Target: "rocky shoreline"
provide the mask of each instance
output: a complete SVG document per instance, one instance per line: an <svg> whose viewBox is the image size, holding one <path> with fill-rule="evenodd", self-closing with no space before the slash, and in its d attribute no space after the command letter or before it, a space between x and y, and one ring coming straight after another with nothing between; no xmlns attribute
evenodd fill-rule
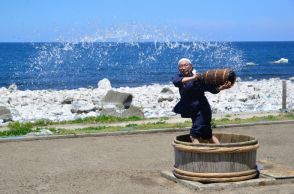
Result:
<svg viewBox="0 0 294 194"><path fill-rule="evenodd" d="M161 85L157 84L138 87L130 87L112 88L109 80L105 79L99 81L96 88L86 89L88 88L82 88L70 90L18 90L16 85L12 85L7 88L4 87L0 88L0 124L9 121L33 121L41 119L55 121L71 120L93 116L105 115L124 116L143 116L147 118L159 117L174 116L172 109L179 99L178 89L171 84L165 85ZM238 80L233 88L221 92L215 95L210 93L205 93L211 105L213 113L234 113L255 112L278 111L282 108L282 79L273 78L271 79L256 81L244 81ZM287 80L287 109L294 109L294 80Z"/></svg>

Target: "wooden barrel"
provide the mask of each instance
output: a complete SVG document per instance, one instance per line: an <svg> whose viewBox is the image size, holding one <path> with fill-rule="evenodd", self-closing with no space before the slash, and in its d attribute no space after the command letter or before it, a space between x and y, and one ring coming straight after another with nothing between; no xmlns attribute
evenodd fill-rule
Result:
<svg viewBox="0 0 294 194"><path fill-rule="evenodd" d="M218 86L223 85L226 81L230 81L232 84L233 85L235 83L236 79L236 74L233 70L229 69L215 69L213 70L209 70L205 72L200 75L203 82L206 84Z"/></svg>
<svg viewBox="0 0 294 194"><path fill-rule="evenodd" d="M229 182L247 180L256 177L258 173L256 167L256 153L259 146L257 139L251 136L235 134L217 133L214 135L220 140L221 144L211 144L203 142L199 144L191 144L189 134L177 136L174 140L173 145L175 153L175 163L173 173L178 178L201 182Z"/></svg>

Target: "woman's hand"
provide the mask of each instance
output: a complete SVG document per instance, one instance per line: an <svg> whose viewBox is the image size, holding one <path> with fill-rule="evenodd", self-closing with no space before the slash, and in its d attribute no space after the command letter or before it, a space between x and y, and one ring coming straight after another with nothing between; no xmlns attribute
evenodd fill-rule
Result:
<svg viewBox="0 0 294 194"><path fill-rule="evenodd" d="M219 89L220 91L226 89L228 89L232 87L232 85L230 81L226 81L228 82L225 82L225 84L220 86Z"/></svg>
<svg viewBox="0 0 294 194"><path fill-rule="evenodd" d="M192 74L194 75L192 76L194 80L199 80L200 78L200 74L194 73L196 74Z"/></svg>

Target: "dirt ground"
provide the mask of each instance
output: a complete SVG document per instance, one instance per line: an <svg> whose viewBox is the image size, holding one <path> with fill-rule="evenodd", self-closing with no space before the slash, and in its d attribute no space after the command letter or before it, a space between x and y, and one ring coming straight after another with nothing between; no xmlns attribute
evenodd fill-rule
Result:
<svg viewBox="0 0 294 194"><path fill-rule="evenodd" d="M96 137L44 140L0 143L0 193L105 193L109 194L118 193L161 193L159 194L194 193L192 191L166 179L160 176L160 171L172 169L174 160L173 149L171 143L174 137L184 132L164 133L131 135ZM264 159L273 161L294 168L294 156L293 151L294 143L293 139L294 135L294 124L277 124L273 125L264 125L245 127L216 129L215 132L229 132L252 135L257 137L261 146L258 150L258 159ZM238 189L228 189L212 193L294 193L294 184L286 184L284 185L274 185L268 186L250 187Z"/></svg>

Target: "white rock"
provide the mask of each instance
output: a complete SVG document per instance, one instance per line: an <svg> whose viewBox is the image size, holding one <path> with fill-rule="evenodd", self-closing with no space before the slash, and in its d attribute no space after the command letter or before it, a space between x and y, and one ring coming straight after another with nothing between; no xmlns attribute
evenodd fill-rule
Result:
<svg viewBox="0 0 294 194"><path fill-rule="evenodd" d="M288 63L288 59L284 58L280 58L279 60L272 62L275 64L279 64Z"/></svg>
<svg viewBox="0 0 294 194"><path fill-rule="evenodd" d="M54 133L48 129L42 129L38 132L32 132L27 134L27 136L44 136L51 135Z"/></svg>
<svg viewBox="0 0 294 194"><path fill-rule="evenodd" d="M15 84L11 84L8 88L8 89L10 92L14 92L17 91L17 85Z"/></svg>
<svg viewBox="0 0 294 194"><path fill-rule="evenodd" d="M40 119L45 119L58 121L65 120L72 120L78 118L90 116L99 115L99 112L95 111L101 109L101 99L106 95L106 90L100 89L86 89L62 90L58 91L54 90L36 90L32 91L28 90L25 91L19 90L10 93L6 88L0 88L0 102L5 103L5 106L9 107L14 121L26 121ZM282 80L278 79L268 79L257 81L241 81L237 83L230 89L221 91L220 93L215 95L208 92L206 94L211 106L213 113L222 113L262 111L278 111L281 107ZM114 88L115 91L130 93L133 95L132 105L142 108L145 118L174 115L172 109L179 100L180 96L177 88L170 84L164 85L155 84L153 85L134 87L128 87ZM289 80L287 83L287 106L290 109L294 109L294 96L289 94L294 94L294 81ZM162 95L173 95L173 99L157 102ZM61 104L66 97L73 97L72 104ZM80 110L80 113L71 113L73 103L77 110ZM161 92L164 88L168 88L168 93L162 94ZM116 108L113 105L107 108Z"/></svg>
<svg viewBox="0 0 294 194"><path fill-rule="evenodd" d="M111 90L112 88L110 81L108 79L104 78L105 79L100 80L97 85L98 87L98 89L107 90Z"/></svg>
<svg viewBox="0 0 294 194"><path fill-rule="evenodd" d="M157 102L169 101L173 101L174 99L174 95L173 94L161 93L157 100Z"/></svg>
<svg viewBox="0 0 294 194"><path fill-rule="evenodd" d="M5 87L1 87L0 90L0 95L1 93L5 93L9 90Z"/></svg>
<svg viewBox="0 0 294 194"><path fill-rule="evenodd" d="M95 107L93 103L91 102L93 101L88 102L90 101L79 100L77 101L73 101L72 106L71 112L74 113L87 113L92 111L95 110Z"/></svg>

